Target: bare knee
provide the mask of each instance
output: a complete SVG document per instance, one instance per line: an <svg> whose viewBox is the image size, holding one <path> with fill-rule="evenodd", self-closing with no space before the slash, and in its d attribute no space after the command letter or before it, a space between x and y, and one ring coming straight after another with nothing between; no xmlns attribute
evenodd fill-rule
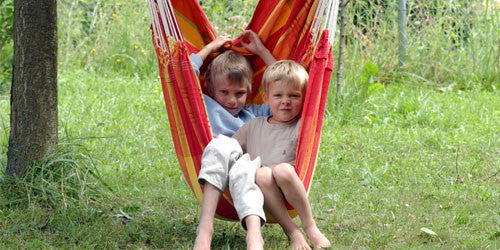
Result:
<svg viewBox="0 0 500 250"><path fill-rule="evenodd" d="M272 174L276 181L279 186L281 186L281 184L293 182L298 177L293 166L287 163L282 163L275 166L272 171Z"/></svg>
<svg viewBox="0 0 500 250"><path fill-rule="evenodd" d="M273 172L269 167L264 167L257 169L255 177L256 184L261 188L264 188L272 186L274 181L273 174L272 176Z"/></svg>

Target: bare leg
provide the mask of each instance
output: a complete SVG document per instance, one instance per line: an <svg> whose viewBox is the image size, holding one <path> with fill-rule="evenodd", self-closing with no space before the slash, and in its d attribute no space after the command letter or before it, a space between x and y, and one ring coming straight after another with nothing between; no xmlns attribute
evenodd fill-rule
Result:
<svg viewBox="0 0 500 250"><path fill-rule="evenodd" d="M254 215L250 215L244 218L247 229L247 236L246 238L247 250L262 250L264 245L264 241L262 237L261 230L261 218L258 216Z"/></svg>
<svg viewBox="0 0 500 250"><path fill-rule="evenodd" d="M265 207L277 221L283 229L285 233L288 237L290 242L290 247L293 249L311 249L307 243L300 230L291 218L285 205L283 195L279 189L272 175L272 170L268 167L264 167L257 170L256 178L256 182L261 189L264 195L264 205Z"/></svg>
<svg viewBox="0 0 500 250"><path fill-rule="evenodd" d="M275 166L272 170L273 172L273 176L277 184L283 193L286 199L296 210L301 220L303 229L314 248L327 248L331 245L328 239L320 232L312 215L310 204L308 200L306 192L302 182L297 175L293 167L289 164L284 163Z"/></svg>
<svg viewBox="0 0 500 250"><path fill-rule="evenodd" d="M197 236L194 245L193 250L201 250L210 249L211 241L214 229L213 228L213 224L215 213L219 199L220 199L222 192L210 183L206 182L204 186L204 193L201 212L200 221L196 232Z"/></svg>

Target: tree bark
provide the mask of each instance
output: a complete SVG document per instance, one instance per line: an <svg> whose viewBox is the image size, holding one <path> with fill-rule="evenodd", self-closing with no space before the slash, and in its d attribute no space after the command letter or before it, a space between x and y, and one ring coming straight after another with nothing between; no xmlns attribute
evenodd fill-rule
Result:
<svg viewBox="0 0 500 250"><path fill-rule="evenodd" d="M33 163L40 160L57 144L58 136L57 78L57 21L56 0L14 0L14 44L13 73L11 91L11 101L10 132L8 154L8 161L6 171L8 176L17 177L22 176Z"/></svg>

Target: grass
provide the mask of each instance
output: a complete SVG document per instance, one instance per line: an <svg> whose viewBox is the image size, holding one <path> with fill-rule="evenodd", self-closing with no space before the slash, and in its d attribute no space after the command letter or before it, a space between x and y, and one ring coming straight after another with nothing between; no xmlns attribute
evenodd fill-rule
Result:
<svg viewBox="0 0 500 250"><path fill-rule="evenodd" d="M335 190L333 194L316 196L318 201L331 198L333 214L339 214L332 221L346 226L347 232L331 231L337 237L339 246L368 247L399 247L403 246L424 247L446 247L485 248L489 245L494 249L498 247L497 238L499 216L498 212L499 180L498 174L499 169L498 112L498 96L482 93L437 92L416 87L390 85L385 91L374 96L360 111L358 116L345 125L328 127L336 132L324 133L323 140L333 142L331 146L323 146L320 162L330 166L330 170L321 169L319 176L329 175L322 187ZM420 231L422 227L431 228L438 236L432 236ZM367 115L374 118L366 119Z"/></svg>
<svg viewBox="0 0 500 250"><path fill-rule="evenodd" d="M326 120L317 170L310 197L315 215L320 225L336 247L372 248L389 247L430 247L498 248L500 182L499 167L499 118L498 105L500 98L497 92L477 91L450 91L442 92L410 85L392 84L369 97L357 111L350 111L348 122L340 123L342 114L334 114L336 110L349 110L346 104L331 105ZM105 76L76 72L60 75L61 134L87 146L100 171L102 180L114 189L109 201L100 205L101 212L95 207L83 208L75 205L65 210L60 208L48 209L40 205L1 207L2 239L4 246L46 247L163 248L190 248L199 215L199 206L187 186L178 168L170 139L163 101L159 91L157 79L140 80L111 73ZM244 248L244 233L237 223L217 221L213 245L222 248ZM277 225L264 227L264 234L267 247L278 249L286 247L286 239ZM429 235L420 230L423 226L433 230L438 236ZM4 98L1 103L3 110L7 110L8 104ZM2 121L6 121L8 112L2 112Z"/></svg>
<svg viewBox="0 0 500 250"><path fill-rule="evenodd" d="M429 25L410 35L408 67L398 68L393 36L395 31L391 23L381 22L377 36L363 35L351 24L348 30L351 38L346 53L343 97L337 98L332 84L322 136L322 143L313 184L309 195L314 214L320 227L336 248L437 248L500 249L500 108L498 54L498 7L491 2L474 1L475 7L488 3L494 7L473 14L472 40L454 49L449 43L441 25ZM149 32L146 6L138 1L75 1L60 3L59 127L63 150L38 165L42 169L65 169L64 175L50 177L46 175L22 182L17 192L6 192L14 187L1 174L0 193L0 248L148 248L187 249L192 247L200 209L179 169L172 143ZM244 248L245 234L238 223L216 220L212 246L217 249ZM9 96L0 93L0 165L5 170L9 130ZM252 5L249 1L237 1L232 5L222 1L202 1L211 19L224 13L238 15L239 4ZM287 240L278 225L266 225L263 230L267 250L287 248ZM60 192L57 187L73 188L82 187L89 192ZM216 26L228 25L224 20L217 20ZM68 177L82 176L69 184ZM95 168L100 175L89 174Z"/></svg>

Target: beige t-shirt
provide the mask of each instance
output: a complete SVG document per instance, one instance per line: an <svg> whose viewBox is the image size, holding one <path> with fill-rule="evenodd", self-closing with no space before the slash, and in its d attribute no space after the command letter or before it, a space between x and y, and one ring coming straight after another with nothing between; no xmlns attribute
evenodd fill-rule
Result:
<svg viewBox="0 0 500 250"><path fill-rule="evenodd" d="M276 124L270 124L268 121L269 116L265 116L252 119L243 125L233 136L240 144L244 152L249 154L252 160L259 156L261 157L261 164L264 166L274 165L275 164L294 161L296 157L297 143L300 126L300 117L286 123Z"/></svg>

